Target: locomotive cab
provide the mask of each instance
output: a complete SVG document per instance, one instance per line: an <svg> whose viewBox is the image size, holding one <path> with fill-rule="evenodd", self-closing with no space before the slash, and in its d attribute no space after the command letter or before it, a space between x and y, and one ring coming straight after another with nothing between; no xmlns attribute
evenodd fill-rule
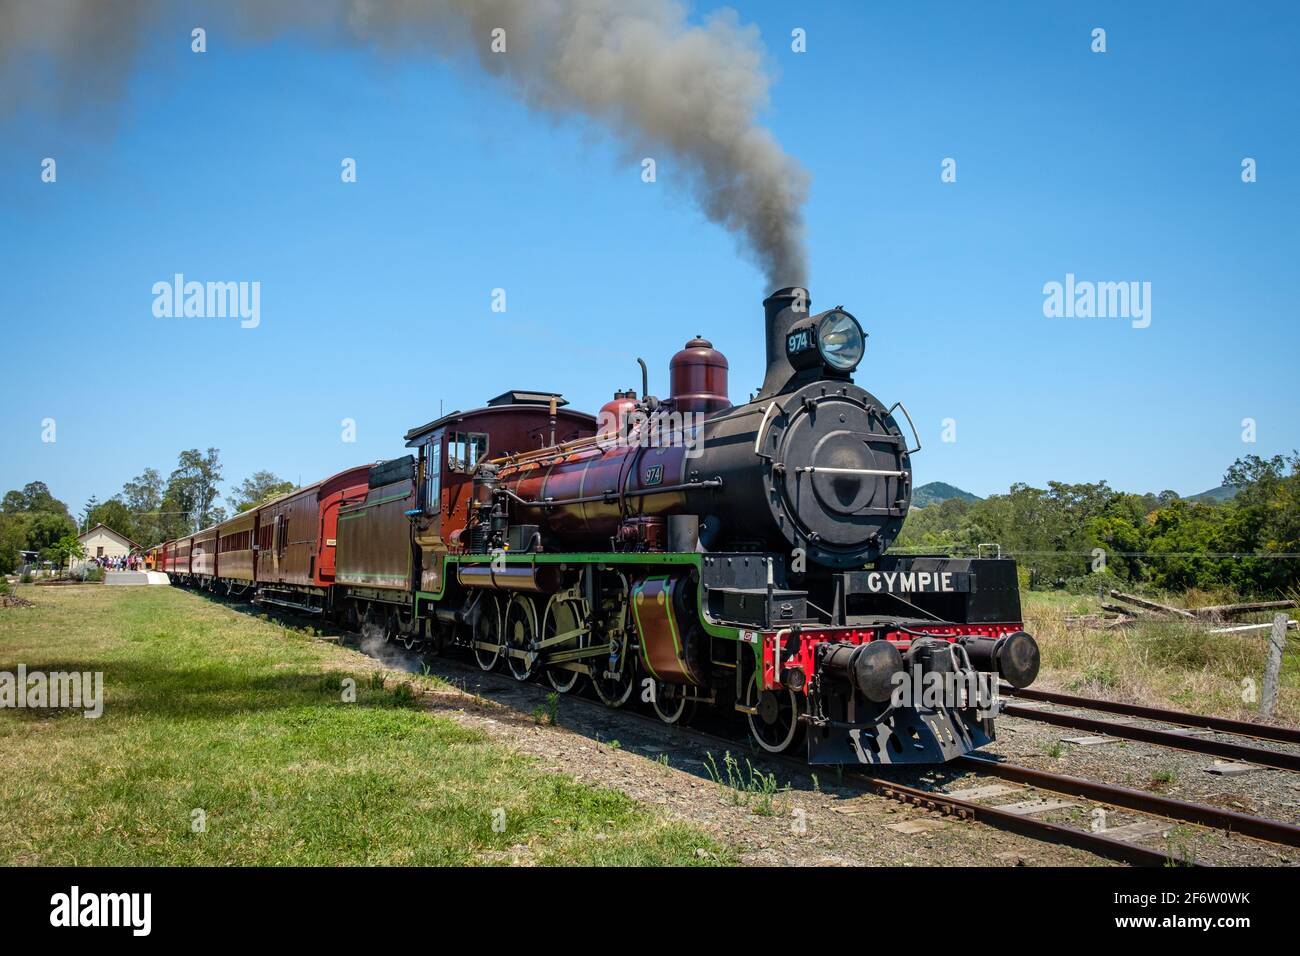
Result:
<svg viewBox="0 0 1300 956"><path fill-rule="evenodd" d="M417 505L412 515L416 542L422 553L422 587L431 591L441 580L441 554L486 549L486 542L472 542L467 535L475 509L475 478L490 459L576 441L596 434L595 417L565 407L569 403L558 393L513 389L488 400L484 407L467 412L456 411L407 432L406 446L417 450ZM526 550L526 542L516 541L514 551Z"/></svg>

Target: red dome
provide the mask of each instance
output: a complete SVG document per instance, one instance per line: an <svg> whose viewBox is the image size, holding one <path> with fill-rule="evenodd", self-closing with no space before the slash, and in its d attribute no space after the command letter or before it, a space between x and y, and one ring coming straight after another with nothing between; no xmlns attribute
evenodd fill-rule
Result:
<svg viewBox="0 0 1300 956"><path fill-rule="evenodd" d="M728 394L728 375L729 365L722 353L713 348L712 343L700 336L686 342L683 349L674 355L670 363L671 396L677 411L711 413L731 407Z"/></svg>

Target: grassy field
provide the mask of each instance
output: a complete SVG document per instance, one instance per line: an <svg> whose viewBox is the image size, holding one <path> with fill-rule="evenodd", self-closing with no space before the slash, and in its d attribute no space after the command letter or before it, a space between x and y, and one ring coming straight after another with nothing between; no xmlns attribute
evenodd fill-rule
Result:
<svg viewBox="0 0 1300 956"><path fill-rule="evenodd" d="M1043 666L1038 683L1086 695L1107 697L1243 719L1257 717L1268 643L1267 632L1211 635L1204 626L1176 621L1144 621L1131 628L1107 630L1065 623L1068 617L1099 613L1098 598L1055 592L1027 592L1023 592L1026 629L1037 638L1043 653ZM1284 659L1275 719L1292 724L1300 723L1300 634L1291 630ZM1163 601L1190 606L1215 602L1198 600L1195 594ZM1271 620L1270 614L1242 617L1232 623L1248 623ZM1246 681L1252 681L1257 699L1250 701Z"/></svg>
<svg viewBox="0 0 1300 956"><path fill-rule="evenodd" d="M728 862L729 851L687 827L666 820L628 798L545 773L474 731L421 710L411 688L429 678L379 673L367 659L292 629L171 588L120 587L18 588L37 607L0 609L0 671L103 671L104 716L90 720L75 711L0 710L0 863L97 865L282 864L320 865L498 863L660 865ZM347 678L355 679L355 703L343 701Z"/></svg>

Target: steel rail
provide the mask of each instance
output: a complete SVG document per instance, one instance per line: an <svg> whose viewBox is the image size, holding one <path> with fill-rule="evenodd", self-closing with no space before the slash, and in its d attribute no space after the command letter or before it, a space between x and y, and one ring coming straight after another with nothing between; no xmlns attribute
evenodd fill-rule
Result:
<svg viewBox="0 0 1300 956"><path fill-rule="evenodd" d="M1300 826L1208 805L1178 800L1136 789L1036 769L1002 761L990 756L968 754L958 758L957 763L976 771L1066 795L1076 796L1145 813L1232 832L1291 847L1300 847Z"/></svg>
<svg viewBox="0 0 1300 956"><path fill-rule="evenodd" d="M1234 719L1199 715L1188 712L1170 710L1143 705L1089 698L1064 693L1033 688L1018 689L1007 685L1000 685L1000 692L1004 695L1160 721L1191 727L1209 729L1238 735L1289 743L1300 743L1300 728L1275 726Z"/></svg>
<svg viewBox="0 0 1300 956"><path fill-rule="evenodd" d="M1000 710L1003 716L1020 718L1117 738L1128 739L1195 753L1220 757L1293 772L1300 772L1300 754L1281 752L1245 744L1199 738L1183 734L1083 716L1044 711L1008 704Z"/></svg>
<svg viewBox="0 0 1300 956"><path fill-rule="evenodd" d="M1086 830L1081 830L1019 814L998 807L973 802L939 792L923 790L859 773L845 775L860 781L883 796L915 804L928 809L948 810L960 818L967 818L1025 836L1073 847L1113 860L1141 866L1164 866L1179 862L1168 853Z"/></svg>

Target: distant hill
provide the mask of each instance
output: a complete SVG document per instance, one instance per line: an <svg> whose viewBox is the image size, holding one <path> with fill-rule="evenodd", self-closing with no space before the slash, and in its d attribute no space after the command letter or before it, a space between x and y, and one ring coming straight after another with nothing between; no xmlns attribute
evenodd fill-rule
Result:
<svg viewBox="0 0 1300 956"><path fill-rule="evenodd" d="M975 501L982 500L976 495L946 483L937 481L925 484L913 490L911 506L915 508L921 508L933 504L939 504L947 500L954 498L966 501Z"/></svg>
<svg viewBox="0 0 1300 956"><path fill-rule="evenodd" d="M1219 486L1219 487L1194 495L1188 497L1186 500L1194 502L1199 501L1206 501L1221 502L1232 500L1236 495L1237 489L1227 486Z"/></svg>
<svg viewBox="0 0 1300 956"><path fill-rule="evenodd" d="M936 481L915 488L912 497L911 508L921 508L955 498L970 502L984 500L978 496L944 482ZM1231 500L1236 496L1236 489L1229 486L1221 486L1192 496L1187 496L1184 500L1190 502L1223 502Z"/></svg>

